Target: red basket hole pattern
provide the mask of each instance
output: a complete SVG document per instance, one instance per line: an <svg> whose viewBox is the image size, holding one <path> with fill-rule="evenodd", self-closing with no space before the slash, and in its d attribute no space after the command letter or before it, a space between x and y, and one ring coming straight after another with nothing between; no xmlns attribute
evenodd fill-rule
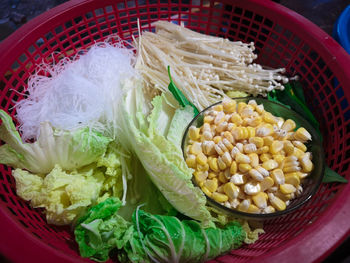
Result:
<svg viewBox="0 0 350 263"><path fill-rule="evenodd" d="M139 18L141 30L154 31L152 23L160 19L170 20L178 24L182 24L199 32L245 42L254 42L259 56L257 63L271 67L285 67L289 75L299 75L304 86L308 103L321 125L324 139L324 147L328 164L344 177L349 168L350 158L350 106L344 95L344 87L338 82L336 74L327 65L326 61L317 53L317 43L307 43L292 28L286 28L269 18L268 15L253 8L245 8L231 4L230 1L207 1L195 4L190 1L168 1L159 0L154 5L148 1L146 5L139 5L138 1L117 1L107 0L98 2L99 7L90 9L88 4L85 8L74 10L75 17L68 14L61 14L62 22L46 25L39 38L28 38L28 46L14 55L14 60L7 65L1 65L4 70L0 80L0 107L15 117L14 102L24 98L28 77L35 71L35 66L43 61L48 62L76 54L82 49L86 49L95 42L116 33L123 39L131 41L133 36L138 36L137 19ZM321 186L312 200L294 213L287 216L266 222L264 229L266 231L256 243L233 251L227 256L220 257L209 262L245 262L262 255L282 245L304 231L321 216L336 196L342 185L334 183ZM35 236L56 249L75 256L79 256L72 233L66 228L47 225L44 215L38 209L31 209L27 203L16 196L14 180L11 176L11 169L5 166L0 166L0 201L8 210L15 220Z"/></svg>

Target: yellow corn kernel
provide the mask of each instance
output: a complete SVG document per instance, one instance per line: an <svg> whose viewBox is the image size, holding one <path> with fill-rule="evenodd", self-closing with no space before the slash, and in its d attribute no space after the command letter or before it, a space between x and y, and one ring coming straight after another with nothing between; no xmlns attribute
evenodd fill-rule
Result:
<svg viewBox="0 0 350 263"><path fill-rule="evenodd" d="M255 137L256 131L254 127L247 127L248 133L248 137L247 138Z"/></svg>
<svg viewBox="0 0 350 263"><path fill-rule="evenodd" d="M239 113L240 114L242 118L248 118L252 116L254 112L254 108L252 106L248 105L244 107Z"/></svg>
<svg viewBox="0 0 350 263"><path fill-rule="evenodd" d="M270 177L266 177L260 182L261 190L262 191L264 191L268 189L274 185L274 180Z"/></svg>
<svg viewBox="0 0 350 263"><path fill-rule="evenodd" d="M204 123L202 127L202 132L207 131L211 132L211 125L208 123Z"/></svg>
<svg viewBox="0 0 350 263"><path fill-rule="evenodd" d="M225 146L226 147L228 151L232 151L232 150L234 146L233 146L225 137L222 141Z"/></svg>
<svg viewBox="0 0 350 263"><path fill-rule="evenodd" d="M245 102L239 102L237 105L237 111L240 115L242 111L247 105Z"/></svg>
<svg viewBox="0 0 350 263"><path fill-rule="evenodd" d="M261 209L263 209L267 207L267 195L265 193L261 192L257 194L253 196L252 195L252 200L257 207Z"/></svg>
<svg viewBox="0 0 350 263"><path fill-rule="evenodd" d="M272 157L273 156L269 153L264 153L260 155L260 158L261 162L265 162L271 159Z"/></svg>
<svg viewBox="0 0 350 263"><path fill-rule="evenodd" d="M294 186L295 187L299 186L300 184L300 178L297 173L299 172L294 172L292 173L286 173L285 176L285 182L286 184L290 184Z"/></svg>
<svg viewBox="0 0 350 263"><path fill-rule="evenodd" d="M299 149L304 152L306 152L307 148L305 144L299 141L292 141L293 145Z"/></svg>
<svg viewBox="0 0 350 263"><path fill-rule="evenodd" d="M247 183L244 186L244 192L248 195L254 195L260 192L261 190L261 188L260 183L252 181Z"/></svg>
<svg viewBox="0 0 350 263"><path fill-rule="evenodd" d="M233 200L238 197L240 190L240 188L236 186L236 185L231 182L229 182L224 185L223 189L225 193L229 198L231 200Z"/></svg>
<svg viewBox="0 0 350 263"><path fill-rule="evenodd" d="M227 151L228 151L226 147L224 146L222 142L220 141L218 144L214 145L214 148L218 155L222 156L225 152L225 148L226 150ZM223 145L224 147L220 147Z"/></svg>
<svg viewBox="0 0 350 263"><path fill-rule="evenodd" d="M243 185L247 180L246 176L238 173L237 173L233 175L232 175L230 179L230 181L234 183L236 185Z"/></svg>
<svg viewBox="0 0 350 263"><path fill-rule="evenodd" d="M247 212L251 203L250 199L245 199L238 205L237 210L244 212Z"/></svg>
<svg viewBox="0 0 350 263"><path fill-rule="evenodd" d="M233 131L231 131L233 136L235 140L239 140L243 139L244 133L242 127L236 127L231 130Z"/></svg>
<svg viewBox="0 0 350 263"><path fill-rule="evenodd" d="M248 155L250 159L250 163L253 168L258 166L259 164L259 158L257 154L255 153L252 153L248 154Z"/></svg>
<svg viewBox="0 0 350 263"><path fill-rule="evenodd" d="M206 163L203 165L198 164L197 166L197 170L199 171L203 171L204 172L209 170L209 166L208 163Z"/></svg>
<svg viewBox="0 0 350 263"><path fill-rule="evenodd" d="M267 206L263 211L263 213L267 213L266 214L275 212L275 208L271 206Z"/></svg>
<svg viewBox="0 0 350 263"><path fill-rule="evenodd" d="M281 185L280 186L280 190L283 194L287 195L295 192L296 190L296 188L291 184L283 184Z"/></svg>
<svg viewBox="0 0 350 263"><path fill-rule="evenodd" d="M272 136L277 139L280 140L284 140L285 136L286 138L287 132L285 130L281 129L276 126L274 132Z"/></svg>
<svg viewBox="0 0 350 263"><path fill-rule="evenodd" d="M254 109L256 109L254 108L258 105L257 104L256 100L253 99L248 101L248 105L252 106Z"/></svg>
<svg viewBox="0 0 350 263"><path fill-rule="evenodd" d="M230 173L232 174L236 174L237 172L237 167L238 169L236 161L232 161L230 168Z"/></svg>
<svg viewBox="0 0 350 263"><path fill-rule="evenodd" d="M201 165L205 165L207 162L207 156L205 155L201 152L197 155L196 159L197 163L197 164Z"/></svg>
<svg viewBox="0 0 350 263"><path fill-rule="evenodd" d="M195 142L195 143L191 145L190 149L190 153L195 155L199 155L198 154L202 153L202 148L201 143L197 142Z"/></svg>
<svg viewBox="0 0 350 263"><path fill-rule="evenodd" d="M243 133L243 138L241 139L248 139L249 137L249 131L247 127L242 127Z"/></svg>
<svg viewBox="0 0 350 263"><path fill-rule="evenodd" d="M218 186L218 182L217 178L212 178L214 179L209 179L205 180L204 184L204 188L205 187L211 192L215 192Z"/></svg>
<svg viewBox="0 0 350 263"><path fill-rule="evenodd" d="M223 111L223 105L222 104L218 104L214 106L213 109L213 110L218 111L218 112Z"/></svg>
<svg viewBox="0 0 350 263"><path fill-rule="evenodd" d="M301 127L300 128L296 130L296 131L293 135L294 139L302 142L305 142L312 139L311 136L311 135L305 128Z"/></svg>
<svg viewBox="0 0 350 263"><path fill-rule="evenodd" d="M263 180L264 178L263 176L258 170L254 169L250 169L249 171L249 175L255 180L259 182Z"/></svg>
<svg viewBox="0 0 350 263"><path fill-rule="evenodd" d="M215 136L213 139L214 143L217 144L221 141L222 141L222 137L220 136Z"/></svg>
<svg viewBox="0 0 350 263"><path fill-rule="evenodd" d="M277 155L273 155L273 159L280 165L282 164L285 159L285 156L281 154L275 154Z"/></svg>
<svg viewBox="0 0 350 263"><path fill-rule="evenodd" d="M249 154L249 153L253 153L257 151L257 149L256 145L252 143L247 143L249 144L245 144L244 143L243 148L244 153Z"/></svg>
<svg viewBox="0 0 350 263"><path fill-rule="evenodd" d="M226 177L224 172L220 172L218 176L219 183L220 182L224 184L228 182L228 178Z"/></svg>
<svg viewBox="0 0 350 263"><path fill-rule="evenodd" d="M261 137L250 137L249 139L249 143L251 143L255 144L257 148L259 148L263 146L264 144L264 139Z"/></svg>
<svg viewBox="0 0 350 263"><path fill-rule="evenodd" d="M274 132L273 127L271 124L267 123L264 123L260 125L256 128L256 136L263 137L269 136L270 135Z"/></svg>
<svg viewBox="0 0 350 263"><path fill-rule="evenodd" d="M257 149L256 153L259 154L268 153L269 151L269 146L264 145L264 146Z"/></svg>
<svg viewBox="0 0 350 263"><path fill-rule="evenodd" d="M238 166L239 171L242 171L240 172L245 173L252 169L251 165L246 163L240 163Z"/></svg>
<svg viewBox="0 0 350 263"><path fill-rule="evenodd" d="M195 178L197 183L202 182L203 182L208 178L208 174L207 172L195 171L193 174Z"/></svg>
<svg viewBox="0 0 350 263"><path fill-rule="evenodd" d="M249 156L246 155L241 153L242 152L237 152L237 154L235 156L235 160L237 163L248 164L250 163L250 159Z"/></svg>
<svg viewBox="0 0 350 263"><path fill-rule="evenodd" d="M186 163L189 168L196 168L196 156L191 154L189 155L188 155L186 159Z"/></svg>
<svg viewBox="0 0 350 263"><path fill-rule="evenodd" d="M273 141L274 141L274 138L271 136L265 136L267 137L263 137L263 141L265 146L271 146Z"/></svg>
<svg viewBox="0 0 350 263"><path fill-rule="evenodd" d="M215 148L215 143L212 141L203 141L202 144L202 152L207 155L214 155L216 152L214 146Z"/></svg>
<svg viewBox="0 0 350 263"><path fill-rule="evenodd" d="M211 141L213 137L213 133L210 131L207 130L203 131L203 133L201 139L202 143L204 141Z"/></svg>
<svg viewBox="0 0 350 263"><path fill-rule="evenodd" d="M301 167L297 166L284 166L286 167L282 167L284 168L282 169L284 173L286 173L297 172L301 170Z"/></svg>
<svg viewBox="0 0 350 263"><path fill-rule="evenodd" d="M267 170L270 171L268 170L272 170L278 167L278 163L275 160L271 159L269 160L268 160L264 162L263 161L262 167Z"/></svg>
<svg viewBox="0 0 350 263"><path fill-rule="evenodd" d="M208 178L211 179L218 177L217 176L217 174L212 172L208 173Z"/></svg>
<svg viewBox="0 0 350 263"><path fill-rule="evenodd" d="M310 154L308 151L300 160L300 162L302 169L303 172L308 173L312 171L313 169L313 164L310 158Z"/></svg>
<svg viewBox="0 0 350 263"><path fill-rule="evenodd" d="M224 121L220 123L215 127L215 131L219 134L222 132L224 132L226 130L228 123L225 121Z"/></svg>
<svg viewBox="0 0 350 263"><path fill-rule="evenodd" d="M221 170L225 170L227 166L226 167L226 163L222 160L221 156L219 157L218 157L217 161L219 169Z"/></svg>
<svg viewBox="0 0 350 263"><path fill-rule="evenodd" d="M247 212L250 213L256 213L254 214L259 213L261 212L259 208L253 204L251 204L248 209Z"/></svg>
<svg viewBox="0 0 350 263"><path fill-rule="evenodd" d="M232 158L229 152L225 152L221 157L222 159L225 163L227 167L230 167L232 162Z"/></svg>
<svg viewBox="0 0 350 263"><path fill-rule="evenodd" d="M250 123L250 126L255 127L259 126L262 122L262 117L258 116L256 117L254 117Z"/></svg>
<svg viewBox="0 0 350 263"><path fill-rule="evenodd" d="M285 183L285 179L284 172L280 169L276 169L272 171L271 172L271 176L274 181L277 185L280 185Z"/></svg>
<svg viewBox="0 0 350 263"><path fill-rule="evenodd" d="M277 120L275 116L273 116L270 112L266 112L266 111L261 115L263 116L263 120L268 123L274 124L277 123Z"/></svg>
<svg viewBox="0 0 350 263"><path fill-rule="evenodd" d="M217 188L216 192L224 194L224 189L223 191L224 184L222 184Z"/></svg>
<svg viewBox="0 0 350 263"><path fill-rule="evenodd" d="M227 131L232 132L232 130L236 127L238 126L234 123L229 122L227 126Z"/></svg>
<svg viewBox="0 0 350 263"><path fill-rule="evenodd" d="M218 172L219 171L218 162L217 158L210 158L209 160L208 158L208 163L211 170L215 172Z"/></svg>
<svg viewBox="0 0 350 263"><path fill-rule="evenodd" d="M207 116L204 116L204 123L208 123L209 124L213 123L214 119L214 117L209 115L205 115Z"/></svg>
<svg viewBox="0 0 350 263"><path fill-rule="evenodd" d="M228 200L228 196L227 195L216 192L214 192L211 197L212 198L217 202L220 203L226 202Z"/></svg>
<svg viewBox="0 0 350 263"><path fill-rule="evenodd" d="M223 135L224 138L228 140L227 141L231 143L231 144L234 143L234 138L231 132L227 131L225 131Z"/></svg>
<svg viewBox="0 0 350 263"><path fill-rule="evenodd" d="M294 121L290 119L287 119L283 124L281 128L287 132L289 132L295 129L296 127L296 125Z"/></svg>
<svg viewBox="0 0 350 263"><path fill-rule="evenodd" d="M233 113L231 116L231 122L237 125L241 125L243 123L243 119L241 117L238 113Z"/></svg>
<svg viewBox="0 0 350 263"><path fill-rule="evenodd" d="M276 210L281 211L285 210L286 208L286 203L279 198L273 195L274 194L269 194L269 200L271 204Z"/></svg>
<svg viewBox="0 0 350 263"><path fill-rule="evenodd" d="M221 123L225 121L225 113L223 111L219 111L215 117L214 119L214 123L215 125L219 125ZM214 126L210 127L213 128L213 127Z"/></svg>
<svg viewBox="0 0 350 263"><path fill-rule="evenodd" d="M189 137L190 139L195 141L199 139L200 135L200 128L194 127L196 126L191 126L189 129Z"/></svg>
<svg viewBox="0 0 350 263"><path fill-rule="evenodd" d="M303 157L305 153L301 150L298 148L294 147L293 155L299 159Z"/></svg>
<svg viewBox="0 0 350 263"><path fill-rule="evenodd" d="M262 114L264 112L264 108L263 104L258 104L260 105L255 106L255 110L260 114Z"/></svg>
<svg viewBox="0 0 350 263"><path fill-rule="evenodd" d="M270 147L270 153L273 154L277 154L283 149L284 145L285 144L281 141L276 140L274 141L273 141Z"/></svg>
<svg viewBox="0 0 350 263"><path fill-rule="evenodd" d="M224 112L227 113L232 113L236 111L236 108L237 104L235 100L229 99L224 99L222 102Z"/></svg>
<svg viewBox="0 0 350 263"><path fill-rule="evenodd" d="M201 188L204 193L208 196L211 197L212 195L212 193L204 186L201 187Z"/></svg>

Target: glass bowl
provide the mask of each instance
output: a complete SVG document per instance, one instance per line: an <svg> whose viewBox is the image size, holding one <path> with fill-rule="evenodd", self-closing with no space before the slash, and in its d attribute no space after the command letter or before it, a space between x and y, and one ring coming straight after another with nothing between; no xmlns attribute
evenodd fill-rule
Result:
<svg viewBox="0 0 350 263"><path fill-rule="evenodd" d="M306 129L312 135L312 141L305 143L308 151L312 153L312 161L314 165L313 171L305 178L304 178L302 183L303 191L299 196L291 200L290 201L285 210L273 212L274 213L259 214L244 212L229 208L222 205L206 195L207 203L212 207L226 214L237 218L241 218L253 220L262 220L271 219L288 214L299 208L309 200L317 191L321 183L324 174L325 164L321 138L316 129L311 126L309 122L296 112L280 104L266 100L268 99L250 97L246 97L244 98L233 98L237 103L242 102L248 103L249 100L255 100L259 106L259 104L263 104L265 110L271 113L275 116L294 120L298 124ZM221 103L221 100L200 112L188 125L184 133L181 146L185 160L187 156L185 150L188 144L188 134L189 128L193 125L200 128L203 124L204 114L216 105ZM193 184L199 187L193 177L192 178Z"/></svg>

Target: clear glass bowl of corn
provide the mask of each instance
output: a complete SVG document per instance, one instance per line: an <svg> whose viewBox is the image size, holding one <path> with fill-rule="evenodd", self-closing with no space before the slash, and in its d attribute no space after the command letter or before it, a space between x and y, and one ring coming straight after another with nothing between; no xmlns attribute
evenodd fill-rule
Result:
<svg viewBox="0 0 350 263"><path fill-rule="evenodd" d="M193 181L206 195L209 205L232 216L249 219L269 219L286 214L297 209L314 195L321 183L325 169L324 156L320 137L316 130L300 115L284 106L261 98L241 98L225 99L203 110L192 120L185 131L182 143L182 148L187 165L193 169Z"/></svg>

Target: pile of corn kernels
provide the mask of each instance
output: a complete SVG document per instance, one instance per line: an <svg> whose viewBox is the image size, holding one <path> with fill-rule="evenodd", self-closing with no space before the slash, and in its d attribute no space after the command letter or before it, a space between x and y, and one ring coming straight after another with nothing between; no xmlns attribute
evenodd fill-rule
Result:
<svg viewBox="0 0 350 263"><path fill-rule="evenodd" d="M301 183L303 179L309 175L313 168L312 157L304 143L312 138L305 128L301 127L296 130L296 123L292 120L274 116L269 112L265 111L262 104L258 105L255 100L251 100L247 103L243 102L238 103L231 99L224 99L222 103L215 105L204 113L204 124L200 127L190 126L188 133L188 144L186 148L186 164L195 170L193 174L196 182L205 194L226 207L249 213L270 213L285 210L291 200L301 194L303 190Z"/></svg>

